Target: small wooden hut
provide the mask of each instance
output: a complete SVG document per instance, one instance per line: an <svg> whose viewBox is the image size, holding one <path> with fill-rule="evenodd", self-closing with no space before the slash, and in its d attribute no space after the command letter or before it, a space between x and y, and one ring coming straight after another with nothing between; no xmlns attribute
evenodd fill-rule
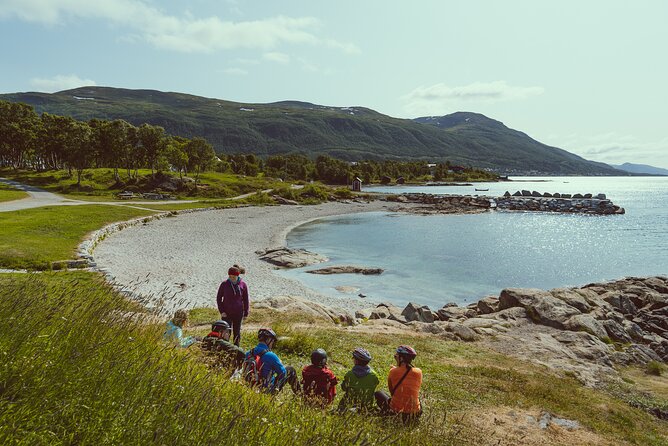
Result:
<svg viewBox="0 0 668 446"><path fill-rule="evenodd" d="M359 192L361 192L362 182L362 181L359 177L355 177L352 182L352 191Z"/></svg>

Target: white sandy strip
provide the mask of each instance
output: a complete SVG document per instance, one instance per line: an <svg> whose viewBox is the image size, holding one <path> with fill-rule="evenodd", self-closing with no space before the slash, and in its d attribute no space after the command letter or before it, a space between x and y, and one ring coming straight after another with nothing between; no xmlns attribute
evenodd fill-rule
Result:
<svg viewBox="0 0 668 446"><path fill-rule="evenodd" d="M309 220L327 216L361 212L386 210L392 205L378 201L370 203L330 203L313 206L290 206L248 207L193 213L153 221L125 229L106 238L95 248L94 255L98 267L110 273L118 284L126 287L143 296L163 296L166 311L179 307L215 306L215 296L220 282L227 278L227 268L235 263L247 268L244 280L248 283L252 301L280 295L301 296L331 306L348 309L359 308L370 304L359 299L348 297L335 298L318 293L297 281L285 278L273 273L275 267L259 259L255 251L284 245L286 236L290 229Z"/></svg>

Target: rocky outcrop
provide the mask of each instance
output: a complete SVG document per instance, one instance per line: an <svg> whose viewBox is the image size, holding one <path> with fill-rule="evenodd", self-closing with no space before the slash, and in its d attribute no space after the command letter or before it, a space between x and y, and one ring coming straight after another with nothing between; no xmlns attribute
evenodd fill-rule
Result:
<svg viewBox="0 0 668 446"><path fill-rule="evenodd" d="M331 320L337 323L341 323L353 325L357 322L355 317L350 313L332 308L309 300L301 297L293 296L278 296L254 302L253 307L257 309L264 308L289 313L299 313L308 315L327 320Z"/></svg>
<svg viewBox="0 0 668 446"><path fill-rule="evenodd" d="M410 303L403 309L391 304L381 304L374 308L360 311L357 315L370 319L384 319L405 325L415 331L432 334L448 340L481 341L504 353L521 357L574 375L587 385L596 386L604 376L614 375L613 364L644 364L650 361L668 362L668 277L635 278L629 277L615 282L590 284L579 288L560 288L549 290L508 288L502 291L498 298L490 296L466 307L448 304L434 312L427 306Z"/></svg>
<svg viewBox="0 0 668 446"><path fill-rule="evenodd" d="M377 275L381 274L385 271L380 268L373 268L354 266L333 266L312 270L306 271L307 273L314 274L321 274L325 275L336 274L354 274L373 275Z"/></svg>
<svg viewBox="0 0 668 446"><path fill-rule="evenodd" d="M328 258L319 254L313 253L303 249L292 249L285 247L280 247L255 252L260 256L260 259L280 267L289 268L298 268L327 261Z"/></svg>
<svg viewBox="0 0 668 446"><path fill-rule="evenodd" d="M480 196L456 195L441 195L421 194L406 194L394 196L389 196L386 200L402 203L418 203L425 206L415 206L399 210L416 214L426 215L435 214L465 214L487 212L492 206L491 202L489 197Z"/></svg>

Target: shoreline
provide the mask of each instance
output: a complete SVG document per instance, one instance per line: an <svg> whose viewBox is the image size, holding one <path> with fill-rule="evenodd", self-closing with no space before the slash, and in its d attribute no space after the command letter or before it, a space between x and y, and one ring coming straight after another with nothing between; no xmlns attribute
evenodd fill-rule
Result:
<svg viewBox="0 0 668 446"><path fill-rule="evenodd" d="M324 217L365 212L391 211L397 204L381 201L366 202L339 202L316 205L245 207L216 210L179 215L174 218L163 218L125 228L106 237L96 246L93 254L97 268L104 272L108 280L134 297L148 298L148 306L161 306L167 312L182 307L215 307L215 297L220 282L225 279L227 268L236 263L246 268L245 280L249 285L251 302L279 296L298 296L330 307L349 311L367 307L373 302L342 294L340 298L322 294L300 282L274 273L279 268L259 259L256 251L285 245L287 236L294 228Z"/></svg>

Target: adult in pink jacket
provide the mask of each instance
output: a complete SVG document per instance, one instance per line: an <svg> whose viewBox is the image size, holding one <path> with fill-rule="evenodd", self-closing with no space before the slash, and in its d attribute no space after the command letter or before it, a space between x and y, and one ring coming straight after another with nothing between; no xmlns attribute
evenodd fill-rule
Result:
<svg viewBox="0 0 668 446"><path fill-rule="evenodd" d="M217 306L222 319L226 321L232 327L233 333L234 344L239 346L240 342L242 320L248 316L249 312L249 294L247 285L240 277L240 269L235 266L228 269L228 279L222 282L218 289L217 298Z"/></svg>

